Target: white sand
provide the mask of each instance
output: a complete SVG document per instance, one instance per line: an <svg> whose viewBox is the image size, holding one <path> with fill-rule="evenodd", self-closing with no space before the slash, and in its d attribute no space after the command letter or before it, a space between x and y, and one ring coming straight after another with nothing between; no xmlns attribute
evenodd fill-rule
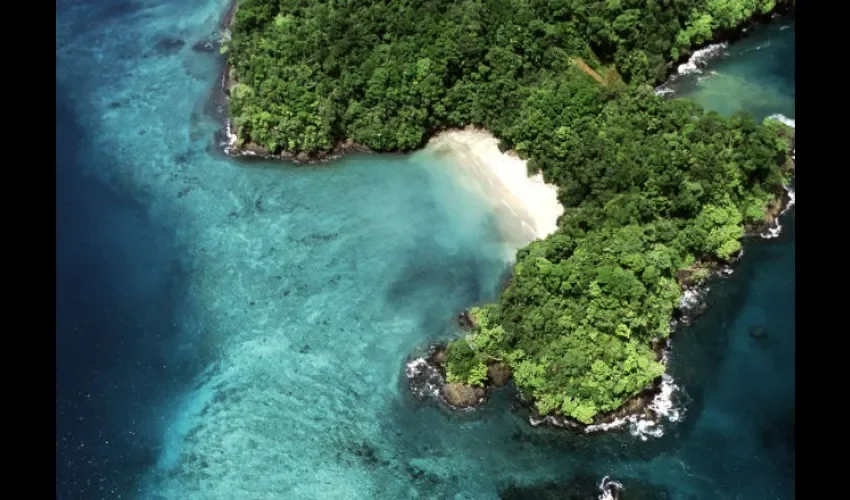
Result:
<svg viewBox="0 0 850 500"><path fill-rule="evenodd" d="M558 217L564 212L563 206L557 200L557 186L545 183L541 173L528 177L526 162L511 152L501 152L498 147L499 140L485 130L470 128L461 130L453 130L440 133L429 142L427 147L433 151L447 153L472 178L477 180L485 195L493 204L497 211L506 209L516 217L527 234L522 238L528 241L545 238L556 230Z"/></svg>

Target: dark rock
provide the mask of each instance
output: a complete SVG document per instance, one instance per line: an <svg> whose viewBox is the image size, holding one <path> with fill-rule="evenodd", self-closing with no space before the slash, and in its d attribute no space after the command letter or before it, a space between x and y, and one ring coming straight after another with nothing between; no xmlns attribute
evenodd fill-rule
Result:
<svg viewBox="0 0 850 500"><path fill-rule="evenodd" d="M197 52L210 53L215 52L216 48L216 43L212 41L208 40L202 40L197 42L192 45L192 50Z"/></svg>
<svg viewBox="0 0 850 500"><path fill-rule="evenodd" d="M308 153L304 152L300 152L295 155L295 161L298 162L305 162L310 160L310 156Z"/></svg>
<svg viewBox="0 0 850 500"><path fill-rule="evenodd" d="M488 371L487 375L489 384L495 387L500 387L508 383L512 376L512 370L508 365L502 362L494 362L488 366Z"/></svg>
<svg viewBox="0 0 850 500"><path fill-rule="evenodd" d="M435 350L435 351L430 360L432 364L439 366L445 366L447 358L446 352L446 348L439 348Z"/></svg>
<svg viewBox="0 0 850 500"><path fill-rule="evenodd" d="M749 329L749 335L753 338L759 340L764 338L768 335L767 334L766 330L760 327L753 327Z"/></svg>
<svg viewBox="0 0 850 500"><path fill-rule="evenodd" d="M447 403L452 406L458 408L467 408L475 406L481 403L487 393L483 389L464 384L454 383L448 383L443 386L442 391L443 396Z"/></svg>
<svg viewBox="0 0 850 500"><path fill-rule="evenodd" d="M229 30L233 21L235 17L235 12L237 7L238 1L232 1L228 9L222 17L219 22L218 27L219 30Z"/></svg>
<svg viewBox="0 0 850 500"><path fill-rule="evenodd" d="M363 442L361 443L352 443L347 447L347 451L362 461L363 464L369 467L385 466L389 465L389 462L381 457L378 448L370 443Z"/></svg>
<svg viewBox="0 0 850 500"><path fill-rule="evenodd" d="M475 325L468 311L466 310L458 314L458 321L461 327L467 329L472 329Z"/></svg>
<svg viewBox="0 0 850 500"><path fill-rule="evenodd" d="M167 55L171 55L179 51L187 43L182 39L171 37L163 37L157 41L154 48L158 54Z"/></svg>
<svg viewBox="0 0 850 500"><path fill-rule="evenodd" d="M270 151L266 148L257 144L252 142L247 142L243 147L244 150L258 155L265 156L270 155Z"/></svg>
<svg viewBox="0 0 850 500"><path fill-rule="evenodd" d="M406 373L409 387L413 395L421 400L433 394L438 393L445 382L445 375L440 366L434 364L433 359L430 357L424 360L424 363L411 363L407 365Z"/></svg>
<svg viewBox="0 0 850 500"><path fill-rule="evenodd" d="M692 285L692 279L693 271L686 269L677 271L674 275L674 277L681 286L686 287Z"/></svg>
<svg viewBox="0 0 850 500"><path fill-rule="evenodd" d="M633 478L622 479L622 485L618 481L605 477L600 484L597 478L586 476L578 476L564 482L548 482L521 486L512 484L499 491L499 499L506 500L595 500L602 497L599 493L608 493L608 497L617 500L666 500L671 498L671 493L664 488Z"/></svg>

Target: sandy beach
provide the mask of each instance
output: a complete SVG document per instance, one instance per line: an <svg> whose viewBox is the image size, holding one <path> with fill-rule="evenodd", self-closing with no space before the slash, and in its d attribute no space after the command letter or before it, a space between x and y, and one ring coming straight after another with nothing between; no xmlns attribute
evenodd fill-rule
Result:
<svg viewBox="0 0 850 500"><path fill-rule="evenodd" d="M518 238L526 243L536 239L542 239L556 231L558 218L565 210L557 199L557 187L544 182L541 173L528 177L526 162L513 153L499 151L498 139L485 130L468 128L442 132L429 141L427 149L450 156L467 177L463 182L475 182L498 212L509 212L517 220L513 230L521 232Z"/></svg>

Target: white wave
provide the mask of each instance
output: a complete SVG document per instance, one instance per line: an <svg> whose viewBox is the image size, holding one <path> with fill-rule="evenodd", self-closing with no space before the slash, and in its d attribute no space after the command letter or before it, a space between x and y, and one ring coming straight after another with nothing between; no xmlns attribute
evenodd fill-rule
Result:
<svg viewBox="0 0 850 500"><path fill-rule="evenodd" d="M722 54L723 52L728 46L728 42L724 42L716 44L712 44L705 47L694 52L686 63L679 65L678 70L678 74L682 75L696 73L702 73L701 67L703 67L709 60Z"/></svg>
<svg viewBox="0 0 850 500"><path fill-rule="evenodd" d="M227 120L226 125L226 133L228 141L225 147L225 153L230 155L233 151L235 146L238 139L237 135L233 131L231 120Z"/></svg>
<svg viewBox="0 0 850 500"><path fill-rule="evenodd" d="M780 31L783 31L790 28L791 26L789 25L784 26L780 27Z"/></svg>
<svg viewBox="0 0 850 500"><path fill-rule="evenodd" d="M679 308L684 311L687 311L697 306L700 302L704 293L708 291L708 288L702 289L696 287L685 290L680 300Z"/></svg>
<svg viewBox="0 0 850 500"><path fill-rule="evenodd" d="M611 422L592 425L585 427L584 432L589 434L591 433L608 431L612 429L616 429L621 427L629 422L629 417L626 417L617 419Z"/></svg>
<svg viewBox="0 0 850 500"><path fill-rule="evenodd" d="M529 423L535 427L545 423L546 424L555 427L561 428L572 427L574 428L579 426L577 423L565 417L558 417L550 415L539 417L535 417L532 415L529 416Z"/></svg>
<svg viewBox="0 0 850 500"><path fill-rule="evenodd" d="M664 428L662 424L665 419L671 423L678 423L683 417L685 408L676 406L674 395L680 391L679 386L675 384L671 376L664 373L659 391L647 407L649 411L649 416L633 415L617 419L611 422L586 426L583 430L585 434L589 434L607 431L620 428L628 424L631 435L646 442L650 437L657 438L664 436ZM529 422L533 427L545 423L557 427L576 427L573 422L565 418L559 418L551 416L544 417L529 417Z"/></svg>
<svg viewBox="0 0 850 500"><path fill-rule="evenodd" d="M630 435L646 441L651 437L656 439L664 435L663 421L666 420L671 423L678 423L683 417L685 412L684 407L677 406L674 397L681 389L674 381L673 377L665 373L662 377L662 381L658 392L647 406L648 412L640 415L632 415L617 419L612 422L588 426L583 429L585 433L603 432L622 427L628 423ZM666 364L667 358L665 349L665 355L662 361ZM669 349L669 339L666 348Z"/></svg>
<svg viewBox="0 0 850 500"><path fill-rule="evenodd" d="M764 239L773 239L778 237L781 233L782 227L779 221L779 217L787 212L792 207L795 205L795 191L789 186L784 186L788 197L788 200L786 205L777 217L774 223L774 226L768 228L766 232L760 234L760 237Z"/></svg>
<svg viewBox="0 0 850 500"><path fill-rule="evenodd" d="M780 113L772 114L767 118L779 121L788 126L795 129L795 119L786 116Z"/></svg>
<svg viewBox="0 0 850 500"><path fill-rule="evenodd" d="M600 494L598 497L598 500L615 500L615 493L624 490L622 483L609 479L609 476L604 476L601 481L599 486Z"/></svg>
<svg viewBox="0 0 850 500"><path fill-rule="evenodd" d="M412 378L418 374L427 367L427 361L423 358L418 358L413 360L406 364L405 371L407 378Z"/></svg>
<svg viewBox="0 0 850 500"><path fill-rule="evenodd" d="M760 234L760 237L764 239L773 239L779 237L781 233L782 227L777 220L775 226L768 228L766 232Z"/></svg>
<svg viewBox="0 0 850 500"><path fill-rule="evenodd" d="M661 96L669 94L673 94L675 92L674 90L664 86L665 85L661 85L654 90L655 95Z"/></svg>
<svg viewBox="0 0 850 500"><path fill-rule="evenodd" d="M629 431L631 435L639 438L643 441L647 441L649 437L658 438L664 436L664 429L662 424L665 419L672 424L680 421L684 414L684 408L677 408L673 396L681 390L674 382L673 377L665 373L662 377L662 382L658 393L648 406L653 418L640 418L636 415L629 417Z"/></svg>
<svg viewBox="0 0 850 500"><path fill-rule="evenodd" d="M658 415L665 418L670 422L674 423L679 421L682 415L679 409L675 405L673 399L674 393L680 389L674 382L673 377L666 373L662 375L661 389L649 405L648 408Z"/></svg>
<svg viewBox="0 0 850 500"><path fill-rule="evenodd" d="M537 427L538 426L546 421L546 417L536 417L530 414L529 418L529 422L533 427Z"/></svg>
<svg viewBox="0 0 850 500"><path fill-rule="evenodd" d="M795 190L789 187L785 187L787 194L789 199L786 206L782 211L780 215L784 214L786 212L795 205Z"/></svg>
<svg viewBox="0 0 850 500"><path fill-rule="evenodd" d="M779 217L788 211L792 207L795 205L795 191L789 186L784 186L788 197L787 203L777 218L773 227L768 228L766 232L759 235L764 239L772 239L778 237L781 233L782 226L779 221ZM768 119L776 120L790 127L795 129L795 119L786 116L780 113L769 115ZM796 162L796 150L792 148L791 156L792 160Z"/></svg>
<svg viewBox="0 0 850 500"><path fill-rule="evenodd" d="M442 378L437 370L432 366L423 358L417 358L406 364L405 371L406 376L411 383L413 392L417 395L421 397L428 395L435 396L439 395ZM414 388L412 383L415 378L420 380L418 382Z"/></svg>
<svg viewBox="0 0 850 500"><path fill-rule="evenodd" d="M650 437L655 438L659 438L664 435L663 428L657 425L657 422L649 419L633 419L630 423L630 427L629 431L632 436L638 437L643 441L647 441Z"/></svg>

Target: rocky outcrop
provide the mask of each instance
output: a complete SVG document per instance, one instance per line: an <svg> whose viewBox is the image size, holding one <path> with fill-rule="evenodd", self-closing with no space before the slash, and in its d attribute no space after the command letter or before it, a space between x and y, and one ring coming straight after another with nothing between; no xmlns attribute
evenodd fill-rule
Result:
<svg viewBox="0 0 850 500"><path fill-rule="evenodd" d="M490 363L488 366L487 379L489 386L500 387L506 385L510 380L512 376L512 370L506 363L499 361Z"/></svg>
<svg viewBox="0 0 850 500"><path fill-rule="evenodd" d="M475 387L469 385L456 383L448 383L443 386L441 392L442 396L447 404L456 408L468 408L476 406L484 402L486 394L486 392L483 388Z"/></svg>
<svg viewBox="0 0 850 500"><path fill-rule="evenodd" d="M492 362L488 367L488 375L487 382L484 387L477 387L466 384L456 383L447 383L446 350L446 344L436 344L431 346L426 356L412 361L407 364L407 377L411 392L416 396L421 399L428 395L436 396L449 407L457 409L470 409L485 403L491 391L508 383L512 375L510 367L500 361Z"/></svg>
<svg viewBox="0 0 850 500"><path fill-rule="evenodd" d="M461 328L469 330L475 327L475 324L471 316L466 309L457 315L459 326L460 324Z"/></svg>
<svg viewBox="0 0 850 500"><path fill-rule="evenodd" d="M756 12L749 18L734 27L716 31L703 43L695 46L688 50L684 50L680 51L679 58L668 63L666 69L662 82L666 81L675 74L677 67L688 60L693 53L710 45L724 42L728 43L732 43L739 40L745 36L747 31L759 25L765 24L775 17L781 15L795 14L795 2L792 0L780 0L775 2L775 7L768 13Z"/></svg>
<svg viewBox="0 0 850 500"><path fill-rule="evenodd" d="M659 394L662 381L662 377L658 377L650 386L627 400L616 410L605 413L597 414L590 425L580 423L572 418L563 415L558 412L554 414L541 415L532 404L520 396L520 400L528 407L530 414L529 422L535 426L543 424L558 428L570 428L583 429L591 426L603 426L631 416L636 416L655 420L655 416L650 413L649 407L655 397Z"/></svg>

